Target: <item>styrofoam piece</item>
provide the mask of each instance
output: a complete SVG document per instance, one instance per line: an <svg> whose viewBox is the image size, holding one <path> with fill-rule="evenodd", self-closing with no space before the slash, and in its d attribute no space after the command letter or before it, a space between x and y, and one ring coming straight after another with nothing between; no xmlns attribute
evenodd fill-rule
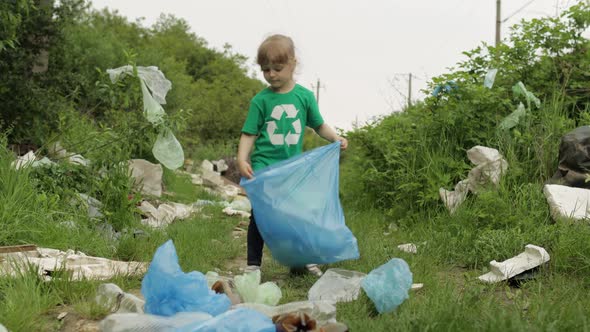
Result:
<svg viewBox="0 0 590 332"><path fill-rule="evenodd" d="M239 308L243 307L255 310L271 318L275 316L289 313L298 312L307 314L318 322L320 326L329 323L336 323L336 308L332 301L300 301L298 302L292 302L277 306L272 306L256 303L243 303L232 306L234 308Z"/></svg>
<svg viewBox="0 0 590 332"><path fill-rule="evenodd" d="M525 246L525 251L518 255L502 262L498 262L494 260L490 262L490 272L487 273L478 277L482 281L492 283L498 282L509 279L523 272L544 264L550 260L550 256L544 248L535 245L529 244Z"/></svg>
<svg viewBox="0 0 590 332"><path fill-rule="evenodd" d="M417 253L417 247L415 244L411 243L406 243L408 244L402 244L397 246L398 249L404 252L415 254Z"/></svg>
<svg viewBox="0 0 590 332"><path fill-rule="evenodd" d="M132 294L125 292L115 284L111 283L106 283L98 286L95 302L107 308L114 313L144 313L144 307L145 301Z"/></svg>
<svg viewBox="0 0 590 332"><path fill-rule="evenodd" d="M360 272L342 269L332 268L326 271L322 276L310 289L308 293L308 301L318 301L323 300L333 302L349 302L357 299L359 295L362 279L367 275Z"/></svg>
<svg viewBox="0 0 590 332"><path fill-rule="evenodd" d="M37 250L23 252L0 254L4 260L0 260L0 275L16 275L21 271L27 271L31 265L36 266L39 275L51 280L53 272L64 269L70 273L72 280L88 279L99 280L110 279L117 275L131 275L142 274L146 272L148 264L143 262L127 262L110 260L106 258L89 256L81 252L72 250L64 251L46 248L37 248Z"/></svg>
<svg viewBox="0 0 590 332"><path fill-rule="evenodd" d="M0 332L8 332L8 331L1 323L0 326Z"/></svg>
<svg viewBox="0 0 590 332"><path fill-rule="evenodd" d="M581 188L576 188L567 186L550 184L551 185L545 185L543 190L550 208L550 212L554 220L562 218L571 218L577 220L587 219L590 218L590 190Z"/></svg>

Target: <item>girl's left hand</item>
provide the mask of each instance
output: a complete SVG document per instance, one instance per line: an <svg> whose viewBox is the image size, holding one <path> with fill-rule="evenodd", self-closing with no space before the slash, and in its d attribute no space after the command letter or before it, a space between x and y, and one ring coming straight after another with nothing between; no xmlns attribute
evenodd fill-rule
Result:
<svg viewBox="0 0 590 332"><path fill-rule="evenodd" d="M346 138L342 137L339 136L336 140L341 142L341 150L346 150L348 146L348 142Z"/></svg>

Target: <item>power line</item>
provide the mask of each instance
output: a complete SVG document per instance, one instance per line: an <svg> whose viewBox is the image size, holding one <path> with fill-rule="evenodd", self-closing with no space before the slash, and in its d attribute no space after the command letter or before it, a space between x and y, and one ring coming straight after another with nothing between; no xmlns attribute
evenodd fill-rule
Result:
<svg viewBox="0 0 590 332"><path fill-rule="evenodd" d="M523 10L535 1L537 0L531 0L529 1L507 17L500 22L503 23L505 22Z"/></svg>

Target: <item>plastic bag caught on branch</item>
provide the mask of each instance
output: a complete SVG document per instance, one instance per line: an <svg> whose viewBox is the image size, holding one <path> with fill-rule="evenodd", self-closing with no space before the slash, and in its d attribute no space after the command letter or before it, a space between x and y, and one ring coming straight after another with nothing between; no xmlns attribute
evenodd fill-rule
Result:
<svg viewBox="0 0 590 332"><path fill-rule="evenodd" d="M171 131L167 128L163 128L159 134L155 143L152 149L152 152L155 158L159 161L166 167L169 169L176 169L182 166L184 162L184 153L182 147L176 138Z"/></svg>
<svg viewBox="0 0 590 332"><path fill-rule="evenodd" d="M143 105L144 115L149 122L160 131L152 150L155 158L166 167L173 170L182 166L184 162L184 155L182 147L172 132L165 124L166 113L161 105L166 103L165 97L167 93L171 88L171 83L158 68L154 66L147 67L137 66L137 72L143 97ZM130 64L122 67L107 70L110 80L114 83L126 75L133 76L133 68Z"/></svg>

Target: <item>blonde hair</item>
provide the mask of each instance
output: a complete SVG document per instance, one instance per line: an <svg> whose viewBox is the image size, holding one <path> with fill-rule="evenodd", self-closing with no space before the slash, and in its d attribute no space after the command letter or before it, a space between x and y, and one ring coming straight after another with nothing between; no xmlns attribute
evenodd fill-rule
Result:
<svg viewBox="0 0 590 332"><path fill-rule="evenodd" d="M291 61L295 61L295 49L293 41L290 37L280 34L276 34L268 37L262 42L258 49L256 61L260 66L272 64L286 64Z"/></svg>

